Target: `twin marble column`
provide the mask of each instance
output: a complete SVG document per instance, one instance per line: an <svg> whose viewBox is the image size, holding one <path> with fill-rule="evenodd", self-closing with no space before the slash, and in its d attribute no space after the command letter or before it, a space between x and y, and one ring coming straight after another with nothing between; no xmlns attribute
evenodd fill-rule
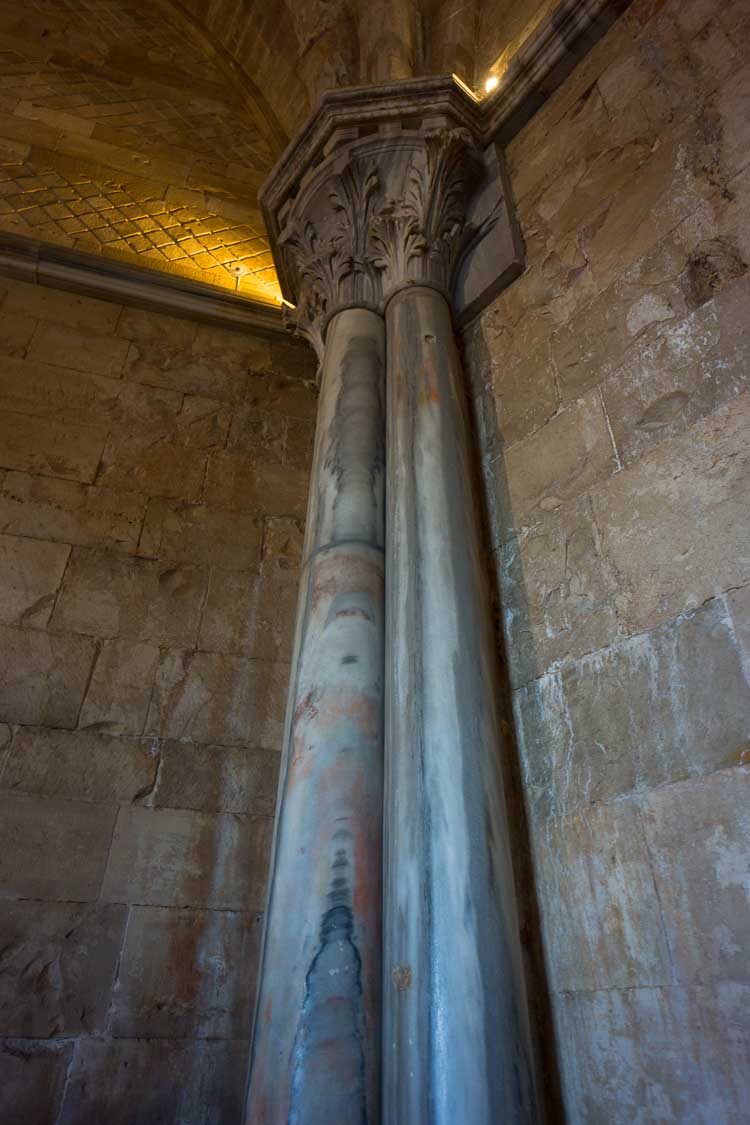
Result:
<svg viewBox="0 0 750 1125"><path fill-rule="evenodd" d="M409 124L397 123L390 94L359 128L323 129L295 168L278 171L270 198L279 218L277 250L297 299L296 324L319 347L321 392L246 1114L250 1125L492 1125L539 1121L500 764L503 745L497 709L494 643L481 554L464 386L449 306L450 280L470 232L464 220L475 160L473 136L454 112L415 123L413 99L398 107Z"/></svg>

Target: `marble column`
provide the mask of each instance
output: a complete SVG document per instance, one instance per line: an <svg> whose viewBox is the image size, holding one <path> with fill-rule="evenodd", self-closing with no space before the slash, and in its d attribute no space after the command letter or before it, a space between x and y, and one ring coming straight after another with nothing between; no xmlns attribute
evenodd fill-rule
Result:
<svg viewBox="0 0 750 1125"><path fill-rule="evenodd" d="M358 1006L338 981L378 962L374 859L381 816L384 841L382 1096L385 1125L519 1125L539 1121L501 766L503 743L496 699L498 668L482 557L464 382L454 340L450 300L457 271L485 229L467 218L470 200L485 172L479 109L469 95L451 80L429 79L328 94L261 194L283 289L296 306L289 317L323 357L323 394L310 514L309 543L284 780L256 1029L249 1120L378 1124L377 1099L357 1100L376 1067L375 992ZM382 427L383 394L356 397L377 378L364 379L364 358L347 361L353 339L375 334L385 315L387 428L386 642L379 668L375 637L380 621L375 582L383 579L380 533L371 522L383 475L373 436ZM347 622L366 593L367 609L357 619L357 649L328 633L334 595L346 590ZM334 743L328 734L348 706L343 657L357 655L356 705ZM383 683L386 709L385 797L380 807L380 728L373 725ZM363 855L330 834L340 814L363 845ZM329 560L334 513L341 511L343 540ZM361 913L350 876L368 871ZM331 450L335 440L351 460L351 474L342 473ZM357 430L343 404L357 398ZM324 684L325 710L310 690ZM320 566L328 566L318 595L314 586ZM327 1024L335 997L339 1022ZM352 530L364 518L370 531Z"/></svg>
<svg viewBox="0 0 750 1125"><path fill-rule="evenodd" d="M384 338L382 318L367 310L345 310L334 316L327 330L297 624L288 706L246 1117L247 1125L322 1125L375 1122L380 1118L381 844L383 755L384 501Z"/></svg>
<svg viewBox="0 0 750 1125"><path fill-rule="evenodd" d="M500 764L504 747L496 700L497 661L480 539L464 381L454 340L449 304L437 289L420 286L399 290L387 305L386 796L384 823L385 870L383 1087L385 1122L414 1125L490 1125L538 1122L513 881Z"/></svg>

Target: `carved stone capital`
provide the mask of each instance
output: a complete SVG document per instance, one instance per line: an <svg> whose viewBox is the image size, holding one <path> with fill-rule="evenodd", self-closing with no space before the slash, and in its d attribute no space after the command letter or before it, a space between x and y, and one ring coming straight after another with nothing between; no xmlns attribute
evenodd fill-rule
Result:
<svg viewBox="0 0 750 1125"><path fill-rule="evenodd" d="M469 210L476 187L488 179L486 156L482 149L479 106L461 87L450 79L434 79L343 91L324 102L273 172L261 196L283 290L290 305L285 316L290 326L308 338L321 356L328 323L336 312L349 307L365 307L381 313L390 295L411 284L433 286L450 298L465 247L475 244L479 231L496 222L503 193L497 193L498 205L477 215Z"/></svg>

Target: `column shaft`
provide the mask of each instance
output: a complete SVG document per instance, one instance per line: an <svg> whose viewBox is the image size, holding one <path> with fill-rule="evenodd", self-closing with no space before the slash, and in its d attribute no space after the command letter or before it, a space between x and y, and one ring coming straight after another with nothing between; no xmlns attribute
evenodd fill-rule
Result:
<svg viewBox="0 0 750 1125"><path fill-rule="evenodd" d="M524 984L500 763L503 743L495 695L496 653L480 544L463 381L447 302L437 291L417 286L400 292L387 305L387 451L386 766L385 787L383 1113L386 1125L491 1125L537 1121Z"/></svg>
<svg viewBox="0 0 750 1125"><path fill-rule="evenodd" d="M375 1125L379 1118L382 775L384 583L384 455L383 321L370 311L350 310L338 313L328 327L289 696L246 1116L249 1125Z"/></svg>

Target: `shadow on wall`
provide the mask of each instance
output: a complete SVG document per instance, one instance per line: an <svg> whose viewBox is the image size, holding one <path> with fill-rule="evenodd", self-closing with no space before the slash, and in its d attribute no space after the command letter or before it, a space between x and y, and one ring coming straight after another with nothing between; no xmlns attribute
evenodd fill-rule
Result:
<svg viewBox="0 0 750 1125"><path fill-rule="evenodd" d="M498 693L505 752L501 760L516 885L521 944L529 1002L529 1011L540 1084L540 1100L546 1121L551 1125L565 1120L549 984L543 947L539 898L536 889L530 827L527 814L519 748L513 713L508 647L502 622L502 600L497 571L491 563L493 556L491 541L492 516L498 511L511 512L511 499L501 451L497 451L493 492L492 496L480 467L480 436L482 428L476 412L481 408L476 395L469 391L469 410L474 448L475 494L479 508L498 657ZM474 344L473 359L479 368L489 366L490 356L482 336L481 344ZM524 611L524 594L519 593L513 610L528 617L528 605ZM470 369L463 354L463 367L468 376ZM527 657L533 662L533 651ZM517 588L523 592L522 581Z"/></svg>

